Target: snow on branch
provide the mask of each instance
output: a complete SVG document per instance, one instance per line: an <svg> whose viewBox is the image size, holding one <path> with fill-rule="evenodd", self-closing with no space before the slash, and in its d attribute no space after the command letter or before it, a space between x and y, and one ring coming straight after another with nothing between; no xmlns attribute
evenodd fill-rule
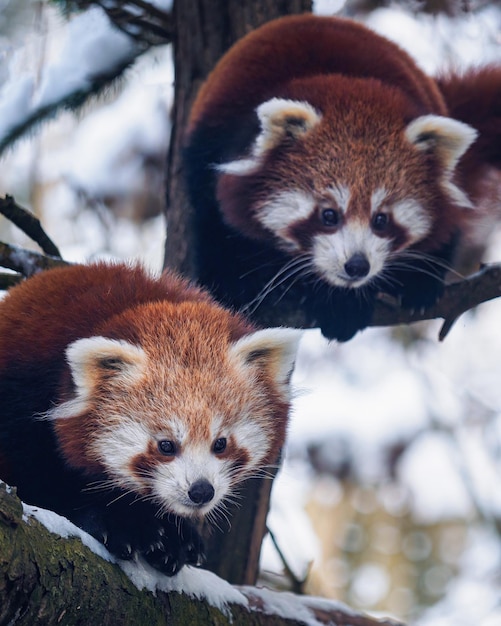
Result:
<svg viewBox="0 0 501 626"><path fill-rule="evenodd" d="M78 7L85 8L92 4L99 6L104 10L114 25L131 37L152 46L170 43L173 38L173 24L171 15L172 5L172 0L157 0L153 1L143 0L128 0L124 2L117 0L74 0Z"/></svg>
<svg viewBox="0 0 501 626"><path fill-rule="evenodd" d="M5 82L0 91L0 153L43 120L52 117L61 109L77 109L92 95L99 93L106 86L119 77L148 46L133 39L113 26L103 10L99 7L92 7L86 11L71 18L66 28L66 41L57 59L43 67L39 83L28 73L20 74L14 69L10 78Z"/></svg>
<svg viewBox="0 0 501 626"><path fill-rule="evenodd" d="M256 588L233 586L207 571L186 566L176 577L169 578L156 572L143 563L115 561L98 542L65 519L52 512L22 504L12 489L0 482L0 623L15 623L22 626L37 623L85 623L109 626L122 623L125 615L129 624L153 624L175 626L188 626L200 624L227 626L234 623L244 626L258 623L263 626L398 626L397 622L374 619L337 602Z"/></svg>

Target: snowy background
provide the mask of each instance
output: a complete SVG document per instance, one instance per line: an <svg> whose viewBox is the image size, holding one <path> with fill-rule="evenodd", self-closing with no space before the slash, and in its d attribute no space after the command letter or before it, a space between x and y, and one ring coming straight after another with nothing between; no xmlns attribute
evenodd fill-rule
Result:
<svg viewBox="0 0 501 626"><path fill-rule="evenodd" d="M294 378L296 393L285 462L274 487L269 525L282 556L268 536L262 554L262 582L281 588L291 587L282 559L306 592L346 601L353 606L402 618L418 626L496 626L501 618L501 302L492 302L461 318L443 344L437 342L439 323L420 324L408 329L368 329L346 345L327 344L316 331L306 332ZM162 213L164 188L163 170L169 138L173 78L170 46L159 46L138 57L119 82L75 113L60 113L1 154L0 194L8 193L37 213L66 260L79 261L99 257L139 258L156 271L161 269L165 231ZM99 7L67 20L46 3L27 0L0 0L0 146L11 131L56 99L75 92L114 65L125 64L137 54L137 43L112 27ZM490 7L463 17L413 16L398 8L377 10L366 17L370 26L401 44L431 73L451 64L462 66L501 58L501 11ZM0 240L30 245L23 236L3 220L0 224ZM487 259L501 261L501 236L494 234ZM316 11L331 15L343 3L326 0L316 2Z"/></svg>

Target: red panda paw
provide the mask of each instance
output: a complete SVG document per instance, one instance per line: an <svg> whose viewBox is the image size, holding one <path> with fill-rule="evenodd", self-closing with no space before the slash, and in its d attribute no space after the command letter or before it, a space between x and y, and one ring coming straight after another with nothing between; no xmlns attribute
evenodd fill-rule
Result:
<svg viewBox="0 0 501 626"><path fill-rule="evenodd" d="M172 576L178 573L184 565L200 566L205 560L203 541L193 526L181 517L176 519L172 519L167 523L159 540L142 553L139 553L153 568L168 576Z"/></svg>

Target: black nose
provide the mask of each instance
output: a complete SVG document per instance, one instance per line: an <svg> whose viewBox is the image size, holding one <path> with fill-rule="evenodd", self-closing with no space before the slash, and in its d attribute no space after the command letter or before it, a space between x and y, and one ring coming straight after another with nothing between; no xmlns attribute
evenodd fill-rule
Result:
<svg viewBox="0 0 501 626"><path fill-rule="evenodd" d="M360 253L356 253L345 263L344 268L348 276L353 279L359 279L367 276L370 270L370 264L366 256Z"/></svg>
<svg viewBox="0 0 501 626"><path fill-rule="evenodd" d="M214 488L208 481L204 479L200 479L193 483L190 488L188 492L189 497L194 503L199 505L204 504L212 500L214 496Z"/></svg>

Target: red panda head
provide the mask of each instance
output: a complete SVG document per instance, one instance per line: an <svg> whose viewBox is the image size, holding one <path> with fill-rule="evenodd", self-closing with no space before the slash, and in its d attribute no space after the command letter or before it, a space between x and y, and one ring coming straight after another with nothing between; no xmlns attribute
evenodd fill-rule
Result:
<svg viewBox="0 0 501 626"><path fill-rule="evenodd" d="M61 451L69 463L93 476L104 476L105 486L114 486L156 501L163 513L172 512L181 516L202 516L218 508L232 494L235 484L275 462L284 440L289 400L289 381L300 331L289 329L269 329L235 337L233 316L212 304L200 303L173 304L166 302L141 306L116 317L103 328L103 335L79 339L66 348L74 389L72 397L59 405L49 415L53 420Z"/></svg>
<svg viewBox="0 0 501 626"><path fill-rule="evenodd" d="M251 237L272 240L287 253L304 258L304 269L312 269L330 284L340 287L360 287L380 275L407 248L431 245L438 247L450 238L463 208L472 205L453 179L457 162L475 138L476 132L465 124L443 116L419 113L419 109L403 93L374 79L357 79L334 75L292 81L278 96L264 102L256 110L260 127L246 155L218 166L218 199L227 223Z"/></svg>

